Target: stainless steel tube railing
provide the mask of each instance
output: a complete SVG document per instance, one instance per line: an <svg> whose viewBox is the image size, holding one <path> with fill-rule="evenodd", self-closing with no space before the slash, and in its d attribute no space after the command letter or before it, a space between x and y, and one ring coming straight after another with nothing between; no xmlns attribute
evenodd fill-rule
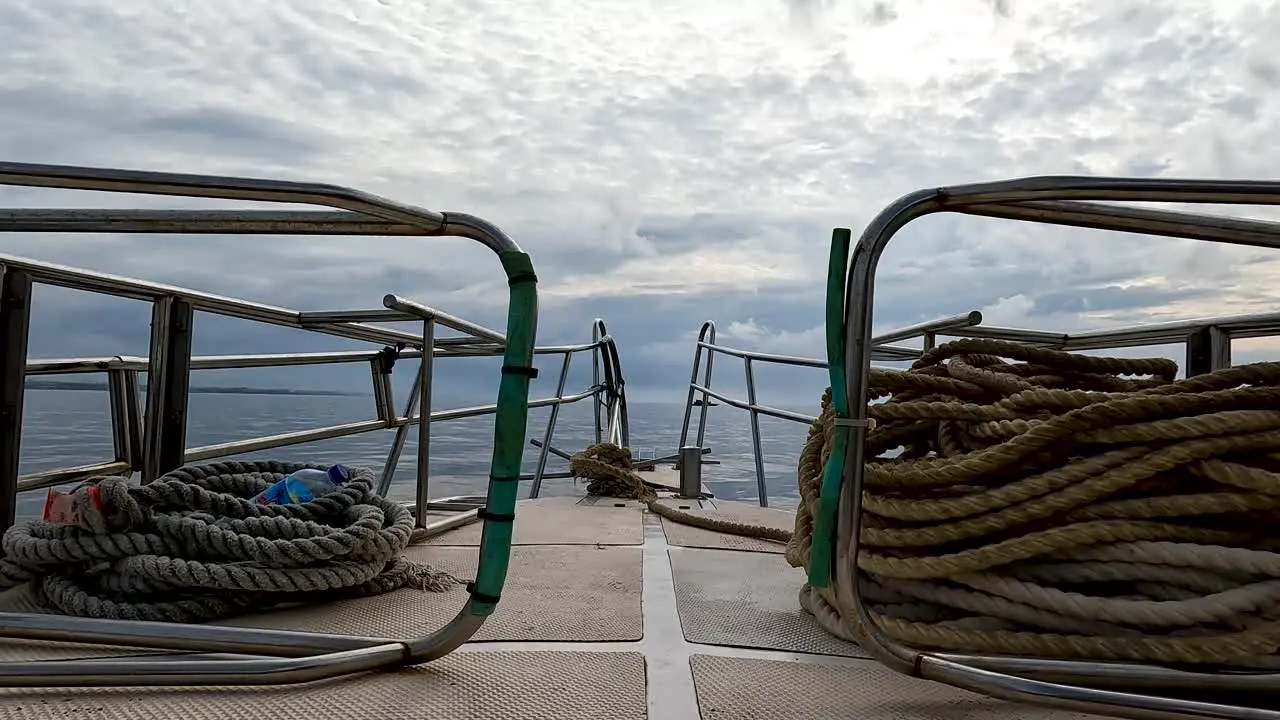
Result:
<svg viewBox="0 0 1280 720"><path fill-rule="evenodd" d="M950 212L1269 248L1280 248L1280 224L1109 204L1123 201L1255 205L1280 205L1280 182L1063 177L1034 177L990 183L921 190L893 202L871 221L852 253L845 291L847 401L852 423L845 463L844 487L840 497L833 580L840 603L856 614L845 622L862 647L886 665L905 673L945 682L998 697L1049 706L1133 718L1280 718L1273 708L1190 701L1176 696L1094 687L1097 674L1141 673L1144 689L1190 686L1186 672L1123 663L1083 673L1076 663L1037 658L1034 677L1023 660L921 652L894 641L876 625L861 594L856 562L859 552L869 372L875 345L872 333L874 275L879 261L892 237L912 220L933 213ZM1076 335L1074 346L1067 335L1024 333L1022 340L1078 349L1147 343L1157 339L1184 339L1196 349L1186 370L1190 375L1228 363L1231 328L1261 332L1274 320L1257 315L1249 319L1232 318L1167 325L1160 329L1131 329ZM1210 689L1219 679L1212 674L1196 674L1196 684ZM974 336L1015 338L998 330L973 328ZM1267 687L1280 687L1275 675L1267 677Z"/></svg>
<svg viewBox="0 0 1280 720"><path fill-rule="evenodd" d="M391 405L388 363L403 349L416 348L425 371L436 356L506 355L507 361L527 365L535 354L536 296L530 289L534 276L526 254L496 226L469 214L432 212L339 186L243 178L0 162L0 185L318 205L343 210L315 212L144 210L137 211L41 209L0 211L0 232L130 232L175 234L248 233L338 235L457 236L475 239L500 257L513 288L518 281L530 306L509 318L511 338L438 311L388 296L382 310L303 312L147 282L10 257L0 258L0 523L12 524L17 492L95 474L141 472L144 483L187 461L387 427L428 426L431 421L494 412L508 422L525 416L528 380L513 381L508 389L524 386L524 396L504 394L495 406L430 412L428 375L415 394L421 408L417 418L396 415ZM259 684L305 682L408 662L423 663L451 652L473 635L496 605L507 566L482 555L474 589L451 622L423 637L391 640L352 638L320 634L69 618L0 613L0 635L81 642L94 636L141 647L277 656L227 660L158 658L0 663L0 686ZM78 359L34 362L33 373L108 372L117 459L109 463L19 479L18 470L33 283L53 284L153 303L151 348L147 358ZM380 419L203 448L186 447L186 423L190 376L192 369L304 364L370 361ZM327 354L191 358L192 323L197 310L386 345L373 355ZM476 518L478 504L488 511L481 547L509 541L509 527L496 526L514 499L507 487L495 497L491 478L489 494L477 502L442 502L465 511L426 526L428 535ZM494 463L510 464L523 445L523 435L495 448ZM408 319L424 323L420 334L376 327L372 322ZM599 351L613 341L603 337L579 349L551 348L544 352ZM145 414L138 412L138 374L147 373ZM594 396L598 387L583 394L545 399L541 404L558 404ZM462 338L435 338L434 325L460 330ZM418 492L419 524L426 519L425 492Z"/></svg>
<svg viewBox="0 0 1280 720"><path fill-rule="evenodd" d="M713 398L735 408L748 412L757 489L758 504L766 508L769 502L759 419L761 415L810 425L817 417L781 408L759 404L757 396L755 362L795 367L827 369L825 360L744 350L716 344L716 327L714 321L705 321L699 330L683 417L679 447L684 448L688 441L693 408L700 404L698 428L695 447L704 448L708 409ZM931 321L888 332L874 339L873 359L884 361L899 361L919 358L921 351L892 344L916 338L923 338L925 347L932 347L936 335L944 331L960 332L982 322L981 312L972 312ZM713 364L716 353L743 359L747 398L740 400L712 389ZM702 365L705 349L706 365ZM702 381L697 377L702 369Z"/></svg>

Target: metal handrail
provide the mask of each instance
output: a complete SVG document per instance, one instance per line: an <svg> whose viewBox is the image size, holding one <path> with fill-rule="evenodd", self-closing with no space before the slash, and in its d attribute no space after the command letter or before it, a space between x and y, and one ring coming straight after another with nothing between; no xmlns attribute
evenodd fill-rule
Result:
<svg viewBox="0 0 1280 720"><path fill-rule="evenodd" d="M1186 345L1185 366L1194 374L1216 370L1230 365L1232 339L1280 336L1280 313L1224 316L1076 333L1060 333L1018 328L982 325L981 311L975 311L930 321L880 334L873 338L873 361L899 361L919 358L922 351L936 346L939 338L979 338L1004 340L1074 351L1176 344ZM715 323L707 320L701 327L696 341L694 363L685 406L680 442L682 448L688 439L694 406L701 405L696 446L704 447L707 412L711 398L750 414L757 488L761 506L767 506L767 494L758 417L765 416L805 424L815 422L816 416L762 404L755 401L754 361L797 367L825 369L829 366L825 360L752 351L716 344ZM743 359L747 380L747 400L735 398L711 388L712 359L716 353ZM921 338L923 349L916 349L892 344ZM704 348L708 352L702 382L697 381Z"/></svg>
<svg viewBox="0 0 1280 720"><path fill-rule="evenodd" d="M597 407L605 412L607 437L608 441L623 447L630 446L629 421L627 401L619 351L613 338L608 334L603 319L596 318L593 322L593 341L601 342L601 351L598 356L603 370L603 377L597 384L606 389Z"/></svg>
<svg viewBox="0 0 1280 720"><path fill-rule="evenodd" d="M608 441L622 447L629 447L629 427L625 388L620 359L614 338L608 333L603 319L595 318L592 324L592 342L589 346L596 350L592 355L592 386L594 434L596 444L602 442L607 435ZM529 498L540 497L542 480L554 477L566 478L573 477L573 472L545 473L550 454L562 454L554 450L552 442L561 402L551 406L542 442L531 441L540 451L530 487ZM562 394L568 377L570 354L566 352L558 380L557 396ZM586 395L575 399L585 399Z"/></svg>
<svg viewBox="0 0 1280 720"><path fill-rule="evenodd" d="M1119 201L1257 205L1280 205L1280 182L1067 177L1032 177L989 183L919 190L891 203L870 222L852 252L844 290L847 398L852 422L839 502L832 581L840 603L857 614L846 623L861 647L887 666L906 674L936 680L994 696L1054 707L1134 718L1227 718L1280 719L1280 712L1262 708L1196 702L1168 696L1103 689L1094 684L1100 672L1116 680L1127 673L1141 674L1144 688L1188 687L1187 673L1142 664L1115 663L1083 673L1081 663L1035 658L1034 673L1016 659L919 652L892 639L876 625L860 592L861 574L854 569L859 550L864 469L869 374L874 348L872 328L874 275L879 261L891 238L911 221L932 213L950 212L1280 249L1280 223L1104 204ZM1184 337L1188 342L1188 376L1229 364L1231 329L1258 330L1237 317L1206 326L1167 325L1149 339ZM1129 330L1076 335L1076 349L1139 343L1139 331ZM1197 674L1196 684L1213 688L1217 677ZM1048 344L1070 345L1070 338L1064 335Z"/></svg>
<svg viewBox="0 0 1280 720"><path fill-rule="evenodd" d="M758 403L753 361L787 366L825 369L829 366L825 360L744 350L717 344L715 323L707 320L699 329L683 418L679 447L683 448L687 444L696 393L700 394L701 406L695 446L704 448L708 406L712 398L749 413L758 500L760 507L768 507L768 496L759 420L760 415L811 425L817 417ZM982 322L982 314L976 310L963 314L930 321L888 332L874 338L873 359L884 361L910 360L920 357L921 350L891 344L922 337L926 348L932 347L936 336L946 331L961 332ZM713 390L711 386L713 362L716 353L743 359L748 399L740 400ZM697 382L704 349L707 353L702 382Z"/></svg>
<svg viewBox="0 0 1280 720"><path fill-rule="evenodd" d="M124 218L117 211L47 209L0 212L0 232L76 232L369 234L466 237L478 241L500 257L516 303L517 287L526 306L508 314L510 340L431 309L384 298L383 307L422 323L422 335L375 327L361 321L402 316L383 311L308 313L18 258L6 258L0 266L0 520L10 524L14 516L33 284L38 282L151 301L153 310L145 415L128 406L137 403L137 369L122 358L105 363L113 398L113 416L130 419L117 441L129 454L126 470L141 470L144 483L181 465L189 451L185 443L193 319L197 310L387 345L370 363L378 369L375 386L380 426L393 427L402 420L390 407L389 362L397 347L418 347L422 354L420 395L419 454L425 453L431 423L429 369L437 354L504 354L504 362L526 365L532 362L536 327L535 275L527 257L505 233L485 220L463 213L441 213L403 204L339 186L258 179L0 162L0 185L8 185L327 206L349 212L267 213L239 210L194 211L178 210L136 211ZM130 646L170 647L185 632L184 649L276 656L250 659L206 660L161 657L136 660L0 663L0 686L257 684L311 681L390 665L422 663L447 655L469 639L493 611L507 574L504 554L481 556L476 579L456 617L434 632L414 639L390 641L247 629L191 626L0 613L0 624L15 634L76 642L90 636L118 635ZM480 547L509 546L509 527L499 525L513 498L511 486L496 485L491 474L523 447L523 436L495 446ZM527 376L503 375L504 394L495 410L500 422L523 419L528 396ZM479 515L478 508L427 527L429 533ZM465 336L435 340L435 325L459 326ZM97 364L72 361L77 369ZM41 369L55 371L58 362Z"/></svg>
<svg viewBox="0 0 1280 720"><path fill-rule="evenodd" d="M235 369L294 366L318 366L362 362L369 363L379 418L184 449L183 464L389 429L398 431L385 462L379 492L386 493L407 437L407 429L419 425L421 417L416 412L420 383L416 383L403 413L387 412L391 406L390 373L384 362L390 347L375 350L292 353L191 356L190 370ZM111 409L110 416L115 457L109 461L49 469L21 476L16 480L19 493L85 480L89 476L139 473L146 464L141 436L144 420L139 398L139 376L149 368L149 358L138 356L28 359L25 376L101 373L107 374ZM471 345L438 347L441 340L466 338L439 338L433 344L433 357L470 357L500 354L503 347L495 341L503 336L478 325L414 303L413 307L448 319L452 328L472 332ZM103 293L105 281L100 273L0 255L0 266L20 266L29 273L34 283L43 284L50 276L66 287L85 289L72 283L83 278L85 286L98 286L89 292ZM298 312L316 322L341 323L357 317L365 321L390 322L421 318L406 311L354 311ZM530 408L551 406L553 415L547 425L546 443L551 441L559 406L608 395L608 387L596 384L582 392L567 395L562 384L554 396L529 401ZM568 357L581 352L616 355L611 336L588 343L534 348L537 355L563 355L561 374L567 378ZM492 414L497 404L430 411L429 423L434 423ZM533 473L522 473L521 480L532 480L534 489L541 486L546 464L543 459ZM254 304L231 298L222 298L221 305L228 313ZM422 358L422 349L405 347L394 351L397 359ZM165 285L166 290L181 297L198 296L198 292ZM130 287L152 285L141 281L117 278ZM593 331L604 325L597 319ZM484 344L475 338L484 333Z"/></svg>

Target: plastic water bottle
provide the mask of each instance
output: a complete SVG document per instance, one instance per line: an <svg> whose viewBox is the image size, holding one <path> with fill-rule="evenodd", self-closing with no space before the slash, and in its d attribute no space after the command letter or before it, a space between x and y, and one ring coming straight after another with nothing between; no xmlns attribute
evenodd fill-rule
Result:
<svg viewBox="0 0 1280 720"><path fill-rule="evenodd" d="M325 470L306 468L299 470L276 482L253 498L253 502L264 505L275 504L291 504L304 503L337 489L350 479L347 469L338 463Z"/></svg>

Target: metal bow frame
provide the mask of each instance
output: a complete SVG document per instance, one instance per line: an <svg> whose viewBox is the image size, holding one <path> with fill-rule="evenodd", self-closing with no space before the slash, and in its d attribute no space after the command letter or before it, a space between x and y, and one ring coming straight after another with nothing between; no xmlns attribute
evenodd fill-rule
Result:
<svg viewBox="0 0 1280 720"><path fill-rule="evenodd" d="M514 371L504 375L496 409L497 423L519 429L495 445L476 581L465 604L448 624L427 635L407 640L244 628L0 612L1 637L116 645L204 653L233 653L234 658L158 657L0 663L0 686L130 686L255 685L307 682L379 668L426 662L450 653L471 638L497 606L509 561L511 520L518 478L496 475L518 474L528 410L528 372L534 350L537 312L534 269L516 243L494 224L464 213L443 213L399 203L341 186L260 179L0 162L0 185L323 206L338 211L41 209L0 209L0 232L444 236L474 239L498 255L512 290L512 311L505 337L394 296L383 298L392 319L418 319L424 323L423 335L408 341L423 346L424 364L433 352L433 325L459 326L480 341L496 342ZM52 283L151 300L155 306L148 371L148 424L155 424L143 482L182 465L185 446L185 405L190 368L191 315L196 308L356 339L385 340L388 332L360 321L385 319L386 311L328 314L322 318L214 296L134 284L111 276L99 276L96 285L85 285L85 275L46 277ZM31 270L0 266L0 428L0 462L5 478L16 478L30 304ZM13 499L0 500L4 523L12 522ZM425 487L420 488L419 509L426 508ZM474 509L461 519L475 519Z"/></svg>
<svg viewBox="0 0 1280 720"><path fill-rule="evenodd" d="M999 657L917 651L894 640L877 627L859 590L856 560L859 549L866 428L868 380L874 345L872 334L874 275L881 256L895 234L914 219L944 212L1280 249L1280 223L1108 204L1116 201L1248 205L1280 205L1280 182L1109 178L1050 176L919 190L888 204L868 225L852 253L845 288L846 368L849 415L854 419L846 454L836 534L834 581L840 604L856 613L847 622L862 647L881 662L898 671L1014 701L1129 718L1218 718L1280 720L1279 701L1274 693L1256 706L1239 705L1236 700L1260 691L1280 691L1280 673L1207 674L1132 663L1094 663L1051 659ZM1179 698L1186 690L1203 688L1208 700Z"/></svg>

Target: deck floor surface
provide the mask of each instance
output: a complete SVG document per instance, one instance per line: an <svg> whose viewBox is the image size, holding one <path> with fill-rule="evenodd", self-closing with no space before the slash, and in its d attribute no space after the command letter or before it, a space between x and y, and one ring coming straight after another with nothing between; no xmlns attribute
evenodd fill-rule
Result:
<svg viewBox="0 0 1280 720"><path fill-rule="evenodd" d="M697 720L1080 720L1098 716L1048 711L995 700L936 683L904 677L867 658L858 647L827 635L798 604L804 573L787 565L778 543L744 539L680 525L652 514L636 504L548 497L519 504L509 579L497 611L466 646L438 661L400 671L371 673L293 687L214 688L0 689L0 718L142 720L225 718L300 720L358 719ZM416 638L441 626L462 607L466 592L460 587L439 594L405 589L377 597L257 613L224 622L229 625L395 638ZM475 566L479 527L471 524L408 549L406 555L470 580ZM126 648L0 640L0 661L23 661L158 654ZM739 503L675 501L701 514L788 528L791 513ZM38 612L33 593L22 587L0 595L0 611Z"/></svg>

